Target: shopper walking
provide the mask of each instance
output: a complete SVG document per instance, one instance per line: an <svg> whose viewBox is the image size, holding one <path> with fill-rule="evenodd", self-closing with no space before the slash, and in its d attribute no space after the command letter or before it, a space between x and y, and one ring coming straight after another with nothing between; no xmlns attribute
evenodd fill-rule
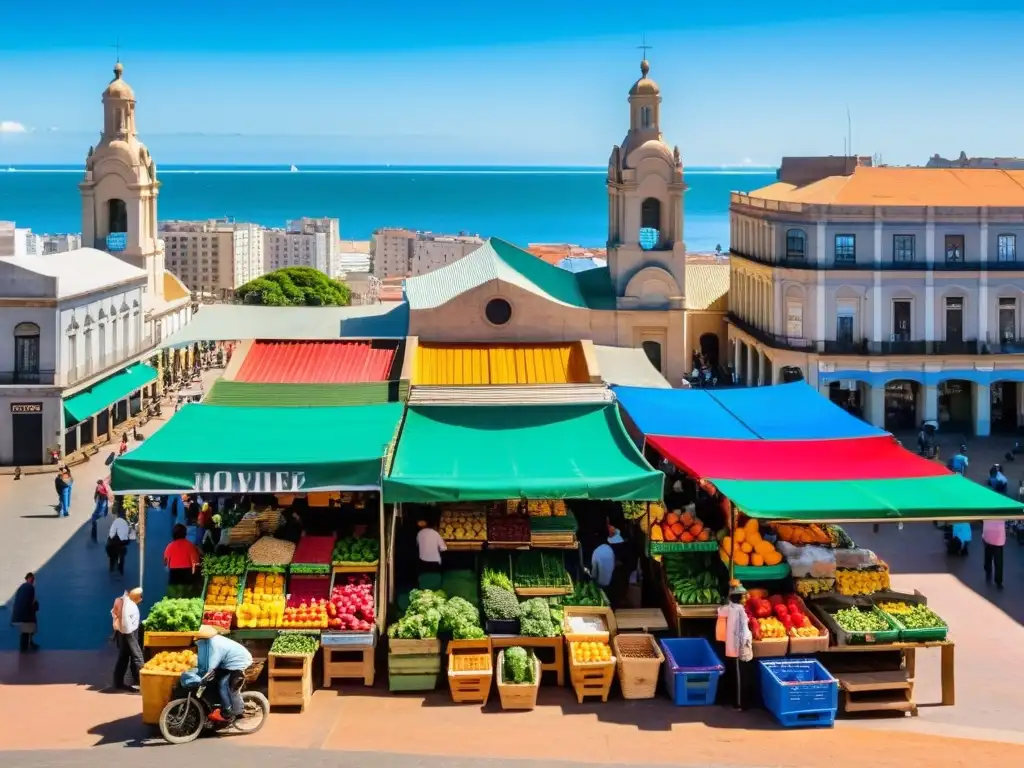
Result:
<svg viewBox="0 0 1024 768"><path fill-rule="evenodd" d="M34 642L33 638L37 628L37 614L39 607L34 584L35 578L33 573L29 572L15 593L12 614L12 624L18 630L20 637L19 650L23 652L38 650L39 646Z"/></svg>
<svg viewBox="0 0 1024 768"><path fill-rule="evenodd" d="M124 517L124 512L121 508L117 513L117 517L110 526L106 547L109 563L109 571L112 575L116 569L120 575L124 576L124 563L130 537L130 528Z"/></svg>
<svg viewBox="0 0 1024 768"><path fill-rule="evenodd" d="M99 519L106 517L109 513L111 498L111 492L105 480L102 478L97 481L94 493L94 510L91 519L91 538L94 543L98 540L97 523Z"/></svg>
<svg viewBox="0 0 1024 768"><path fill-rule="evenodd" d="M138 635L140 624L140 613L138 605L142 600L143 592L140 587L125 592L115 600L111 613L113 629L113 638L118 653L113 672L113 689L118 690L132 690L125 682L125 674L130 668L133 681L138 686L140 671L144 663L143 655Z"/></svg>
<svg viewBox="0 0 1024 768"><path fill-rule="evenodd" d="M1006 541L1006 529L1004 520L987 520L983 522L984 566L986 582L990 582L994 579L997 588L1003 589L1003 581L1004 550Z"/></svg>
<svg viewBox="0 0 1024 768"><path fill-rule="evenodd" d="M58 496L58 506L57 510L58 516L65 517L69 515L73 482L73 477L67 465L63 465L60 469L57 477L55 481L55 486Z"/></svg>

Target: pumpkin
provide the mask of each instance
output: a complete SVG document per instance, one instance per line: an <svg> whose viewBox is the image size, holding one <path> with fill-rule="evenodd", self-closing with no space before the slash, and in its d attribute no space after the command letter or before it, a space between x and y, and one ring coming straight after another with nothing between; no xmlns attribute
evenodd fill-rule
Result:
<svg viewBox="0 0 1024 768"><path fill-rule="evenodd" d="M685 531L684 527L678 521L671 526L672 533L679 539Z"/></svg>
<svg viewBox="0 0 1024 768"><path fill-rule="evenodd" d="M748 542L743 542L740 546L740 550L745 554L750 554L754 551L752 545Z"/></svg>
<svg viewBox="0 0 1024 768"><path fill-rule="evenodd" d="M664 541L671 542L677 541L678 539L677 535L674 532L671 527L667 525L663 525L662 528L663 533Z"/></svg>
<svg viewBox="0 0 1024 768"><path fill-rule="evenodd" d="M691 526L694 522L694 518L690 511L685 511L682 515L680 519L684 526Z"/></svg>

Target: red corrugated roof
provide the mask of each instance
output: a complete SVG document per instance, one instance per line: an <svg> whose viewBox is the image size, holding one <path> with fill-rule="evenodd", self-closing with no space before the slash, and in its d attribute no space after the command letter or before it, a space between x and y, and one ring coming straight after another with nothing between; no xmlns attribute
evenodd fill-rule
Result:
<svg viewBox="0 0 1024 768"><path fill-rule="evenodd" d="M323 341L301 342L257 341L252 345L235 378L236 381L267 383L344 383L386 381L396 352L394 347L374 348L369 343Z"/></svg>

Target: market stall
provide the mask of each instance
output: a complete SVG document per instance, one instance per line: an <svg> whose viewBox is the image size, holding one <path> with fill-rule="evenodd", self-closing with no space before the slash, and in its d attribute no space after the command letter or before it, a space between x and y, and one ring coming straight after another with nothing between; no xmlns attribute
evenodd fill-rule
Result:
<svg viewBox="0 0 1024 768"><path fill-rule="evenodd" d="M567 664L584 665L584 654L564 642L563 614L569 605L604 605L608 599L595 584L581 580L578 534L587 503L649 501L660 499L664 476L650 468L625 434L615 407L607 404L527 406L416 406L409 408L391 473L385 480L385 499L396 503L396 528L434 513L446 549L442 574L422 574L411 599L395 594L398 620L390 628L396 663L404 664L400 651L409 634L444 638L447 626L453 643L489 636L491 650L503 658L518 659L527 653L527 671L534 662L560 685L565 683ZM439 619L417 610L425 594L443 595ZM446 613L453 602L466 611L467 619L452 628ZM452 576L466 573L476 580L463 593L451 597L459 581ZM611 658L601 661L601 681L609 682L616 665ZM435 593L421 589L427 583L441 590ZM403 580L400 574L390 581L396 585ZM610 648L607 632L602 643ZM433 679L422 679L431 688Z"/></svg>

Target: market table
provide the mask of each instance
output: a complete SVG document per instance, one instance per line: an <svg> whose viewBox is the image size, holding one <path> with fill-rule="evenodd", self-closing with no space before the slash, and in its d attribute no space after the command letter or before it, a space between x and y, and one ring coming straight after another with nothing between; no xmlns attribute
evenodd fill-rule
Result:
<svg viewBox="0 0 1024 768"><path fill-rule="evenodd" d="M955 706L955 643L949 639L941 641L909 642L900 642L881 644L832 646L819 652L834 654L857 653L887 653L898 652L902 654L905 661L906 678L912 682L916 672L916 654L918 650L938 648L940 652L941 678L941 695L940 706ZM884 673L855 673L865 675L875 674L876 679L869 680L865 677L865 686L860 690L884 690L900 687L898 682L884 679ZM913 710L916 714L916 704L912 702ZM841 674L836 676L842 678Z"/></svg>
<svg viewBox="0 0 1024 768"><path fill-rule="evenodd" d="M562 636L552 637L532 637L513 635L491 635L492 650L496 652L502 649L517 646L536 649L541 648L548 648L554 650L554 662L541 662L541 669L542 673L550 671L556 674L557 682L560 687L565 685L565 660L563 650L563 640Z"/></svg>
<svg viewBox="0 0 1024 768"><path fill-rule="evenodd" d="M661 608L624 608L613 611L618 632L635 632L650 633L668 630L668 623Z"/></svg>

